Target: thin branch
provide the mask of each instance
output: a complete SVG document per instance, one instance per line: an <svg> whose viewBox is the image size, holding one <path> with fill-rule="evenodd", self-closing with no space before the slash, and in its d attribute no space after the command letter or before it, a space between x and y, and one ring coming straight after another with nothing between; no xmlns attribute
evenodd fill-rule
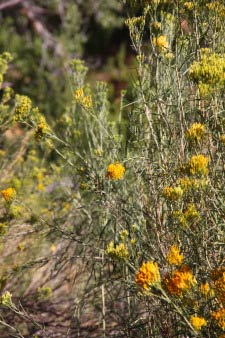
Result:
<svg viewBox="0 0 225 338"><path fill-rule="evenodd" d="M0 10L4 10L9 8L10 7L11 7L15 6L23 2L25 0L10 0L1 4L0 5Z"/></svg>

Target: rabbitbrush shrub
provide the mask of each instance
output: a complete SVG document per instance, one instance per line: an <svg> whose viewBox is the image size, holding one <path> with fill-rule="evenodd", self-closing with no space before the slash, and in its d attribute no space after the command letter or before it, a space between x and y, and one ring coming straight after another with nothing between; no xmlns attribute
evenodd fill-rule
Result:
<svg viewBox="0 0 225 338"><path fill-rule="evenodd" d="M106 84L100 82L90 86L86 81L87 68L81 60L71 60L70 68L71 101L61 114L58 130L52 130L39 110L28 97L21 95L7 97L9 89L3 91L1 120L2 130L16 124L22 133L14 143L5 137L1 154L1 188L2 192L1 211L1 281L2 297L1 314L2 336L47 337L57 333L64 337L196 337L223 338L225 328L224 200L225 138L224 90L225 76L225 59L223 23L225 18L225 7L222 1L158 1L128 2L129 13L126 22L130 32L131 42L136 55L136 68L131 70L130 93L122 92L120 108L116 119L111 118ZM1 58L1 74L6 73L5 53ZM135 11L140 13L138 17L131 16Z"/></svg>

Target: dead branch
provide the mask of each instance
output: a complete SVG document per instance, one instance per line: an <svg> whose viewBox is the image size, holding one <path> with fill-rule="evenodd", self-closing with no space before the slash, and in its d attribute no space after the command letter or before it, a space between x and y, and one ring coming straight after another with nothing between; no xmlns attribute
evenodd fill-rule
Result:
<svg viewBox="0 0 225 338"><path fill-rule="evenodd" d="M0 10L4 10L9 8L12 7L13 7L23 2L25 0L10 0L8 1L4 1L4 2L0 4Z"/></svg>

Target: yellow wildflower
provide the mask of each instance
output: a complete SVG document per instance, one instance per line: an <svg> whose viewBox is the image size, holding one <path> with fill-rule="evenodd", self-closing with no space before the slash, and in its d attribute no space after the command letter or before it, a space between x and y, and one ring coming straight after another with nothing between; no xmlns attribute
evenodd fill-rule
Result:
<svg viewBox="0 0 225 338"><path fill-rule="evenodd" d="M85 108L89 108L92 107L92 99L91 95L86 95L85 97L83 88L79 88L74 91L74 95L75 101L76 101L80 104Z"/></svg>
<svg viewBox="0 0 225 338"><path fill-rule="evenodd" d="M179 265L183 262L183 258L184 258L182 254L180 254L180 252L179 248L175 245L173 245L170 249L170 250L167 256L167 260L170 265Z"/></svg>
<svg viewBox="0 0 225 338"><path fill-rule="evenodd" d="M194 3L189 1L190 2L186 2L185 1L184 6L187 10L192 10L194 7Z"/></svg>
<svg viewBox="0 0 225 338"><path fill-rule="evenodd" d="M143 26L143 25L145 21L145 17L144 16L141 16L137 17L133 17L125 20L125 24L129 27L130 30L133 30L135 27L136 25L139 29L139 27Z"/></svg>
<svg viewBox="0 0 225 338"><path fill-rule="evenodd" d="M153 22L152 21L151 26L154 31L160 31L161 30L161 26L162 26L160 22L156 21L157 22Z"/></svg>
<svg viewBox="0 0 225 338"><path fill-rule="evenodd" d="M120 235L121 240L124 240L128 237L129 233L126 229L121 230L119 233L119 237Z"/></svg>
<svg viewBox="0 0 225 338"><path fill-rule="evenodd" d="M207 325L207 322L203 317L191 316L190 321L195 330L197 331L201 330L202 327Z"/></svg>
<svg viewBox="0 0 225 338"><path fill-rule="evenodd" d="M4 306L8 306L9 307L13 306L12 298L12 294L8 291L7 291L5 292L4 292L1 298L1 302Z"/></svg>
<svg viewBox="0 0 225 338"><path fill-rule="evenodd" d="M1 193L6 202L9 202L13 200L16 196L16 192L14 188L10 187L9 188L2 190Z"/></svg>
<svg viewBox="0 0 225 338"><path fill-rule="evenodd" d="M225 5L220 2L222 1L214 1L214 2L206 4L206 8L207 6L209 10L213 11L218 14L221 18L224 18L225 16Z"/></svg>
<svg viewBox="0 0 225 338"><path fill-rule="evenodd" d="M25 249L25 247L24 243L20 242L17 246L18 251L24 251Z"/></svg>
<svg viewBox="0 0 225 338"><path fill-rule="evenodd" d="M30 111L32 107L32 102L30 98L26 96L17 94L16 97L17 104L16 105L15 114L16 112L15 119L16 121L22 119L26 117Z"/></svg>
<svg viewBox="0 0 225 338"><path fill-rule="evenodd" d="M211 272L210 276L212 280L213 286L215 293L220 301L225 304L225 267L221 267L221 268L214 270Z"/></svg>
<svg viewBox="0 0 225 338"><path fill-rule="evenodd" d="M116 246L112 240L108 245L106 251L107 254L113 257L121 259L127 259L129 255L129 253L125 244L123 243L121 243L117 245Z"/></svg>
<svg viewBox="0 0 225 338"><path fill-rule="evenodd" d="M224 89L225 81L224 73L225 71L225 60L224 55L216 54L201 53L200 61L194 61L189 70L190 77L197 83L201 96L205 96L212 93L216 90Z"/></svg>
<svg viewBox="0 0 225 338"><path fill-rule="evenodd" d="M176 187L172 188L174 187L168 187L168 186L163 189L163 195L166 199L174 201L177 200L181 199L183 195L183 191L181 187L180 186Z"/></svg>
<svg viewBox="0 0 225 338"><path fill-rule="evenodd" d="M169 44L167 40L167 37L162 35L161 35L157 37L154 37L153 40L153 44L161 51L163 51L168 50L169 46Z"/></svg>
<svg viewBox="0 0 225 338"><path fill-rule="evenodd" d="M216 322L218 326L222 328L224 331L225 327L225 308L221 308L217 311L211 312L211 315Z"/></svg>
<svg viewBox="0 0 225 338"><path fill-rule="evenodd" d="M213 295L213 293L210 287L208 282L204 282L206 283L202 283L199 287L199 290L203 296L207 299L208 297Z"/></svg>
<svg viewBox="0 0 225 338"><path fill-rule="evenodd" d="M197 141L199 143L203 137L205 133L205 126L200 123L193 123L191 127L187 130L186 135L186 137L190 140Z"/></svg>
<svg viewBox="0 0 225 338"><path fill-rule="evenodd" d="M108 165L106 176L111 179L115 180L122 179L124 175L125 172L125 168L122 164L118 163L111 163L113 164L109 164L109 167Z"/></svg>
<svg viewBox="0 0 225 338"><path fill-rule="evenodd" d="M44 186L43 183L39 182L37 186L37 188L39 191L43 191L44 190Z"/></svg>
<svg viewBox="0 0 225 338"><path fill-rule="evenodd" d="M225 144L225 134L224 134L222 135L221 136L221 141L223 144L224 146Z"/></svg>
<svg viewBox="0 0 225 338"><path fill-rule="evenodd" d="M79 88L75 90L74 93L74 97L76 101L79 101L82 97L83 99L84 93L83 88Z"/></svg>
<svg viewBox="0 0 225 338"><path fill-rule="evenodd" d="M200 218L200 215L196 208L194 204L188 204L187 208L184 213L184 216L187 221L190 222L194 221Z"/></svg>
<svg viewBox="0 0 225 338"><path fill-rule="evenodd" d="M49 299L52 295L52 288L49 286L42 286L44 287L40 287L36 290L38 291L38 296L41 300L45 300Z"/></svg>
<svg viewBox="0 0 225 338"><path fill-rule="evenodd" d="M154 286L160 283L161 280L159 271L157 263L152 261L150 261L146 263L143 263L139 270L136 274L135 278L135 282L140 286L145 289L147 289L152 286Z"/></svg>
<svg viewBox="0 0 225 338"><path fill-rule="evenodd" d="M179 184L183 190L185 192L191 190L197 190L202 189L208 185L208 181L205 179L200 179L185 177L178 179L177 184Z"/></svg>
<svg viewBox="0 0 225 338"><path fill-rule="evenodd" d="M165 53L164 56L164 58L168 60L172 60L174 58L174 54L169 52L170 53Z"/></svg>
<svg viewBox="0 0 225 338"><path fill-rule="evenodd" d="M187 208L183 214L181 211L174 211L173 213L173 217L178 220L181 226L185 227L192 224L200 219L200 215L196 208L194 204L188 204Z"/></svg>
<svg viewBox="0 0 225 338"><path fill-rule="evenodd" d="M179 269L172 272L172 275L168 274L165 276L164 280L164 284L166 288L171 295L180 296L191 288L197 284L196 280L191 271L191 270L188 266L184 265L183 266L179 268Z"/></svg>
<svg viewBox="0 0 225 338"><path fill-rule="evenodd" d="M50 251L54 254L57 250L57 248L55 244L52 244L50 248Z"/></svg>
<svg viewBox="0 0 225 338"><path fill-rule="evenodd" d="M0 222L0 236L5 234L7 230L7 223L5 222Z"/></svg>
<svg viewBox="0 0 225 338"><path fill-rule="evenodd" d="M172 214L175 219L177 219L182 227L186 227L187 225L187 223L183 213L180 211L174 211L173 214Z"/></svg>
<svg viewBox="0 0 225 338"><path fill-rule="evenodd" d="M208 173L208 168L209 158L201 154L197 155L194 155L190 160L187 167L188 171L191 175L207 175Z"/></svg>
<svg viewBox="0 0 225 338"><path fill-rule="evenodd" d="M84 107L85 108L91 108L92 106L92 97L89 95L85 95L87 96L84 96L80 102Z"/></svg>
<svg viewBox="0 0 225 338"><path fill-rule="evenodd" d="M36 139L40 139L49 129L48 125L44 116L42 115L41 114L39 120L36 131L35 132L35 137Z"/></svg>
<svg viewBox="0 0 225 338"><path fill-rule="evenodd" d="M101 157L103 154L104 153L102 149L100 148L98 148L94 150L94 154L97 156Z"/></svg>

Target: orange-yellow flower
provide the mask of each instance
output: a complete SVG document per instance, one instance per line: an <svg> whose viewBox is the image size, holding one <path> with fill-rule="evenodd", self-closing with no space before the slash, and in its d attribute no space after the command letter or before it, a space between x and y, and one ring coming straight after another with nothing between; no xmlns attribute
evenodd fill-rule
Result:
<svg viewBox="0 0 225 338"><path fill-rule="evenodd" d="M161 35L157 37L154 37L153 40L153 44L157 47L158 47L159 50L164 51L162 50L167 50L169 46L169 44L167 40L166 36Z"/></svg>
<svg viewBox="0 0 225 338"><path fill-rule="evenodd" d="M180 265L182 262L184 257L183 256L180 252L179 248L175 245L173 245L170 249L170 250L167 256L167 260L170 265Z"/></svg>
<svg viewBox="0 0 225 338"><path fill-rule="evenodd" d="M221 268L215 270L211 272L211 276L213 287L214 290L216 295L221 302L225 304L225 267L221 267Z"/></svg>
<svg viewBox="0 0 225 338"><path fill-rule="evenodd" d="M124 175L125 171L125 167L122 164L118 163L113 163L108 166L106 176L111 179L115 180L122 179Z"/></svg>
<svg viewBox="0 0 225 338"><path fill-rule="evenodd" d="M166 288L171 295L178 296L182 296L183 293L187 291L191 288L197 283L195 278L192 273L191 270L188 266L184 265L179 268L179 269L172 272L172 275L169 274L165 276L164 280L164 284Z"/></svg>
<svg viewBox="0 0 225 338"><path fill-rule="evenodd" d="M198 142L200 142L203 137L205 134L205 126L200 123L193 123L189 129L188 129L186 133L186 137L190 140L194 140Z"/></svg>
<svg viewBox="0 0 225 338"><path fill-rule="evenodd" d="M207 322L203 317L191 316L190 321L195 330L197 331L201 330L202 327L207 325Z"/></svg>
<svg viewBox="0 0 225 338"><path fill-rule="evenodd" d="M204 282L206 283L202 283L199 287L199 290L204 297L207 298L212 295L213 295L213 290L211 290L208 282Z"/></svg>
<svg viewBox="0 0 225 338"><path fill-rule="evenodd" d="M9 202L13 200L16 196L16 192L14 188L10 187L9 188L2 190L1 193L6 202Z"/></svg>
<svg viewBox="0 0 225 338"><path fill-rule="evenodd" d="M217 311L212 312L211 315L216 322L218 326L222 328L224 331L225 327L225 308L222 308Z"/></svg>
<svg viewBox="0 0 225 338"><path fill-rule="evenodd" d="M195 175L207 175L208 173L208 168L209 158L201 154L197 155L193 155L188 164L188 170L190 174Z"/></svg>
<svg viewBox="0 0 225 338"><path fill-rule="evenodd" d="M135 278L135 282L140 286L145 289L147 289L152 286L156 285L161 282L160 274L159 272L157 263L152 261L148 261L150 262L143 263L139 270L136 274Z"/></svg>

